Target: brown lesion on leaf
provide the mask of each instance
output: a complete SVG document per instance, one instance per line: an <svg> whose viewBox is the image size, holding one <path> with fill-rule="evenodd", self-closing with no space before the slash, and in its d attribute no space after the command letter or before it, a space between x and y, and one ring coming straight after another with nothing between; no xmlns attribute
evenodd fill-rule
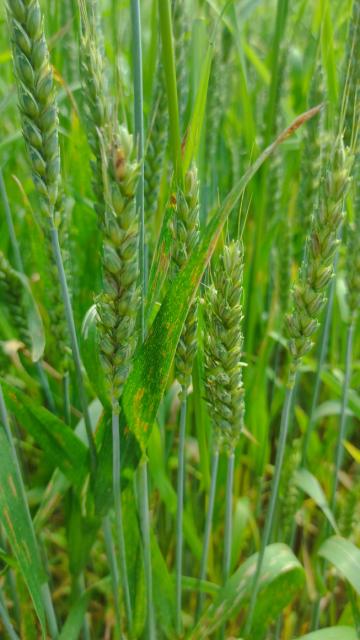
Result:
<svg viewBox="0 0 360 640"><path fill-rule="evenodd" d="M8 477L8 482L10 489L12 493L15 498L17 497L17 490L14 481L13 477L10 474Z"/></svg>
<svg viewBox="0 0 360 640"><path fill-rule="evenodd" d="M143 388L139 388L135 395L135 404L138 404L141 400L144 395L145 391L145 389Z"/></svg>
<svg viewBox="0 0 360 640"><path fill-rule="evenodd" d="M126 172L126 158L124 148L123 150L121 147L114 150L114 155L113 159L115 172L117 180L121 181L125 178Z"/></svg>
<svg viewBox="0 0 360 640"><path fill-rule="evenodd" d="M299 115L278 137L276 141L277 143L281 143L287 139L301 126L306 122L319 113L323 107L323 104L320 104Z"/></svg>
<svg viewBox="0 0 360 640"><path fill-rule="evenodd" d="M24 539L23 541L22 539L22 543L21 543L24 550L24 552L29 564L32 564L32 557L28 546Z"/></svg>
<svg viewBox="0 0 360 640"><path fill-rule="evenodd" d="M181 150L182 156L184 156L187 142L189 133L189 127L187 127L187 128L184 135L181 145Z"/></svg>
<svg viewBox="0 0 360 640"><path fill-rule="evenodd" d="M170 206L175 208L177 203L176 193L172 193L169 200Z"/></svg>
<svg viewBox="0 0 360 640"><path fill-rule="evenodd" d="M12 536L16 539L16 534L13 525L8 509L5 507L3 510L3 515L11 532Z"/></svg>
<svg viewBox="0 0 360 640"><path fill-rule="evenodd" d="M164 248L161 253L159 261L159 265L158 270L161 272L166 268L167 264L169 261L169 254L166 250L166 245L164 242Z"/></svg>

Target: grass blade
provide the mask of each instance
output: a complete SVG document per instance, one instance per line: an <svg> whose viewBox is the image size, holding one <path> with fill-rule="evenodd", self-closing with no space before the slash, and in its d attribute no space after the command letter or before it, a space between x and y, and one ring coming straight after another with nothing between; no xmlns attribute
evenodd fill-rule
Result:
<svg viewBox="0 0 360 640"><path fill-rule="evenodd" d="M360 550L353 543L346 539L339 536L333 536L325 541L318 551L319 555L327 560L337 568L337 569L352 586L354 588L358 595L360 595Z"/></svg>
<svg viewBox="0 0 360 640"><path fill-rule="evenodd" d="M259 600L256 611L256 622L254 626L252 638L262 638L265 631L269 624L293 598L302 587L304 582L304 572L300 564L289 548L282 544L273 544L266 548L260 581ZM258 555L257 553L246 560L215 597L213 604L211 604L189 636L189 640L204 640L238 612L240 608L249 601L252 588L252 581L251 577L257 565Z"/></svg>
<svg viewBox="0 0 360 640"><path fill-rule="evenodd" d="M332 511L329 506L325 495L319 482L315 476L305 469L298 469L294 475L294 482L297 487L312 498L317 505L323 512L336 533L338 533L338 528Z"/></svg>
<svg viewBox="0 0 360 640"><path fill-rule="evenodd" d="M355 629L349 627L341 626L319 630L296 639L297 640L357 640L358 637Z"/></svg>
<svg viewBox="0 0 360 640"><path fill-rule="evenodd" d="M184 174L188 170L192 161L196 156L200 141L201 133L205 115L207 96L213 53L211 44L207 52L202 68L200 82L193 111L187 132L186 132L183 157L183 166Z"/></svg>
<svg viewBox="0 0 360 640"><path fill-rule="evenodd" d="M29 432L48 457L55 468L59 467L64 474L76 488L80 489L89 471L88 464L88 452L86 447L66 424L46 409L40 406L19 390L3 381L1 381L6 402L9 409L16 416L23 428Z"/></svg>
<svg viewBox="0 0 360 640"><path fill-rule="evenodd" d="M171 0L159 0L159 12L160 28L162 43L162 53L167 92L170 127L170 140L173 164L176 181L182 184L183 178L183 174L181 150L181 142L178 100L176 72L172 26L171 13Z"/></svg>
<svg viewBox="0 0 360 640"><path fill-rule="evenodd" d="M26 499L23 485L18 465L14 455L14 450L10 443L4 427L0 426L0 449L2 453L2 463L0 467L0 508L2 515L2 522L12 549L32 599L36 613L41 625L43 638L45 638L46 630L45 612L43 600L43 588L46 583L46 579L40 556Z"/></svg>

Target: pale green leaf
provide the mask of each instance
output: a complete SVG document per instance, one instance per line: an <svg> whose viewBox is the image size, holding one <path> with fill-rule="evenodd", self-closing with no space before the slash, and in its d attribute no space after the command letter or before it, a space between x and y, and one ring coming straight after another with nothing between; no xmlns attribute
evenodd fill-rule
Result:
<svg viewBox="0 0 360 640"><path fill-rule="evenodd" d="M286 545L277 543L270 545L266 548L259 584L259 594L254 617L254 623L252 631L255 638L260 638L271 621L275 620L285 606L289 604L304 584L304 571L294 554ZM193 640L205 640L229 619L234 617L240 609L248 603L253 585L253 575L256 568L258 553L248 559L235 573L217 595L214 601L203 615L189 637Z"/></svg>
<svg viewBox="0 0 360 640"><path fill-rule="evenodd" d="M207 52L203 65L200 82L196 99L188 130L186 135L186 139L183 160L183 169L185 173L196 155L199 143L204 119L210 73L213 53L211 44Z"/></svg>
<svg viewBox="0 0 360 640"><path fill-rule="evenodd" d="M318 630L296 639L297 640L357 640L357 635L355 629L348 627L338 626L340 627L331 627L324 629Z"/></svg>
<svg viewBox="0 0 360 640"><path fill-rule="evenodd" d="M59 640L78 640L84 622L84 618L91 598L91 592L88 591L81 595L79 599L74 603L70 610L67 618L59 636Z"/></svg>
<svg viewBox="0 0 360 640"><path fill-rule="evenodd" d="M352 586L360 596L360 549L348 540L339 536L333 536L325 541L318 551L319 555L329 561Z"/></svg>
<svg viewBox="0 0 360 640"><path fill-rule="evenodd" d="M295 470L294 477L294 482L297 487L312 498L317 505L324 513L335 532L338 533L338 528L333 514L328 504L326 497L320 484L316 477L306 469L301 469Z"/></svg>

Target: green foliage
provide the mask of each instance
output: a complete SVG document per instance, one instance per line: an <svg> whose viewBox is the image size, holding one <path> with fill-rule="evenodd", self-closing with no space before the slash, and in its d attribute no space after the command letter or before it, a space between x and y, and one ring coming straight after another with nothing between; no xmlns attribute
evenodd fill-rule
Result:
<svg viewBox="0 0 360 640"><path fill-rule="evenodd" d="M153 218L157 210L161 176L162 174L168 136L168 118L164 72L161 62L159 61L157 67L154 91L152 102L152 109L149 122L149 137L146 150L145 171L145 187L144 191L145 203L145 208L147 215L147 220L148 242L153 242L152 231Z"/></svg>
<svg viewBox="0 0 360 640"><path fill-rule="evenodd" d="M319 551L319 555L325 558L334 565L341 575L351 584L358 594L360 594L360 580L359 576L360 556L360 552L351 541L335 536L324 542Z"/></svg>
<svg viewBox="0 0 360 640"><path fill-rule="evenodd" d="M45 582L45 575L35 537L25 493L17 463L6 433L3 427L0 427L0 442L2 454L1 475L0 504L3 525L22 574L34 603L34 607L42 627L43 637L45 637L45 615L43 601L42 588Z"/></svg>
<svg viewBox="0 0 360 640"><path fill-rule="evenodd" d="M308 634L296 640L355 640L357 635L355 629L348 627L344 627L340 626L338 627L327 628L316 632Z"/></svg>
<svg viewBox="0 0 360 640"><path fill-rule="evenodd" d="M335 532L338 530L333 514L328 504L322 489L317 479L308 470L299 468L295 471L294 478L294 482L298 488L311 497L317 505L324 513Z"/></svg>
<svg viewBox="0 0 360 640"><path fill-rule="evenodd" d="M262 637L268 624L275 619L279 612L292 600L302 587L304 583L304 575L302 567L288 547L280 544L275 544L267 547L260 579L260 587L258 604L255 614L255 622L253 632L255 638ZM205 639L237 611L243 602L249 599L251 584L246 578L254 572L257 561L256 555L249 558L234 574L216 596L215 601L209 607L191 634L191 638L198 640Z"/></svg>
<svg viewBox="0 0 360 640"><path fill-rule="evenodd" d="M167 639L240 637L246 640L352 640L360 634L359 590L359 328L359 6L358 0L291 3L285 0L231 2L184 0L120 3L110 0L9 0L0 15L0 286L0 637L17 640L95 638ZM320 349L312 349L318 331Z"/></svg>
<svg viewBox="0 0 360 640"><path fill-rule="evenodd" d="M28 431L45 453L52 461L54 468L58 466L75 487L81 487L88 472L87 448L73 433L71 429L55 416L32 400L22 392L2 381L2 386L8 408Z"/></svg>

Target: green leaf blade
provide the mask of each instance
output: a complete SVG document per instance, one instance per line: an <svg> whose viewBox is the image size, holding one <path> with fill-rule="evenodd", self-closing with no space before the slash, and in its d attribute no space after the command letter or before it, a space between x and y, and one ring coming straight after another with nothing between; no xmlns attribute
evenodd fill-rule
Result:
<svg viewBox="0 0 360 640"><path fill-rule="evenodd" d="M333 514L329 506L325 495L317 478L306 469L298 469L294 475L294 481L297 487L310 496L321 510L322 510L335 532L338 533L338 528Z"/></svg>
<svg viewBox="0 0 360 640"><path fill-rule="evenodd" d="M348 627L338 626L340 627L332 627L324 629L319 630L305 635L295 640L357 640L357 635L355 629Z"/></svg>
<svg viewBox="0 0 360 640"><path fill-rule="evenodd" d="M336 567L336 568L342 575L352 586L360 596L360 549L356 547L353 543L346 539L339 536L333 536L325 541L318 551L319 555L327 560Z"/></svg>
<svg viewBox="0 0 360 640"><path fill-rule="evenodd" d="M76 488L80 489L88 473L88 452L86 447L66 424L46 409L40 406L25 394L15 387L1 380L7 407L17 418L22 426L33 436L37 443L44 451L55 468L58 467Z"/></svg>
<svg viewBox="0 0 360 640"><path fill-rule="evenodd" d="M284 544L277 543L270 545L266 548L260 581L259 596L254 618L255 622L253 628L254 638L261 637L270 621L274 620L304 585L304 571L299 562L290 549ZM193 640L205 640L212 633L237 613L240 608L248 603L251 594L252 584L252 577L255 570L258 554L255 554L245 561L219 592L213 602L201 618L189 637Z"/></svg>
<svg viewBox="0 0 360 640"><path fill-rule="evenodd" d="M1 520L15 557L32 599L36 613L41 625L44 638L45 636L46 625L42 594L42 588L46 581L44 570L42 566L32 523L17 463L14 458L13 451L5 431L1 425L0 430L0 447L2 458L0 469L0 502Z"/></svg>

